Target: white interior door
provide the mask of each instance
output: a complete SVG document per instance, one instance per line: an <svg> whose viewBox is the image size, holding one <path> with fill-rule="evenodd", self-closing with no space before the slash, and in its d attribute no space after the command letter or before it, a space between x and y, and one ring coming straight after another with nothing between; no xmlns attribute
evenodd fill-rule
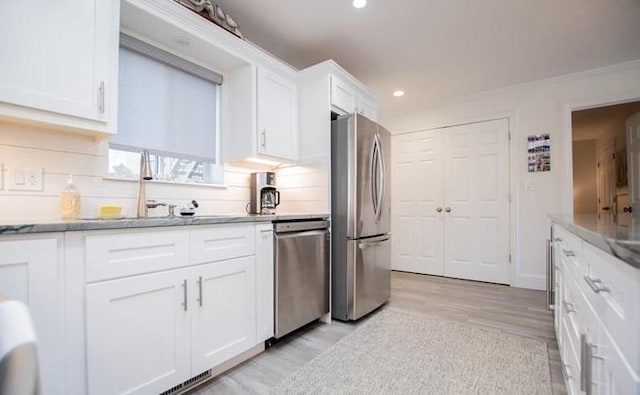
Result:
<svg viewBox="0 0 640 395"><path fill-rule="evenodd" d="M601 148L597 154L597 185L598 227L606 227L613 223L613 201L615 194L615 161L614 157L615 153L613 142Z"/></svg>
<svg viewBox="0 0 640 395"><path fill-rule="evenodd" d="M444 272L445 276L498 283L509 283L509 157L508 124L505 119L452 127L443 130L444 172L444 247Z"/></svg>
<svg viewBox="0 0 640 395"><path fill-rule="evenodd" d="M392 269L427 274L444 275L443 254L443 216L442 212L443 196L442 157L442 131L436 130L407 134L395 138L392 151L393 173L392 179L393 185L392 203L393 207L392 254Z"/></svg>
<svg viewBox="0 0 640 395"><path fill-rule="evenodd" d="M636 113L626 121L627 137L628 172L629 195L629 203L632 209L633 217L637 217L640 212L640 113Z"/></svg>

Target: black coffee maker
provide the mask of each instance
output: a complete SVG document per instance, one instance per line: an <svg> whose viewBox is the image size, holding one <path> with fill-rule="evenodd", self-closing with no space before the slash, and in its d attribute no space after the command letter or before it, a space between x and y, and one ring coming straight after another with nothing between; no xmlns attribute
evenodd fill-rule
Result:
<svg viewBox="0 0 640 395"><path fill-rule="evenodd" d="M276 174L273 172L259 172L251 174L251 194L249 212L253 214L272 215L276 214L276 208L280 203L280 193L276 188Z"/></svg>

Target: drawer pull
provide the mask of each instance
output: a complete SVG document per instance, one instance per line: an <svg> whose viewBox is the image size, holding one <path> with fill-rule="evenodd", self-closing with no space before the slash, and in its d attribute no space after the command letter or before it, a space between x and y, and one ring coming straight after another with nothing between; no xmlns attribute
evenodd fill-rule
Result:
<svg viewBox="0 0 640 395"><path fill-rule="evenodd" d="M555 238L554 241L554 242L558 243L562 242L562 239L558 237L559 238Z"/></svg>
<svg viewBox="0 0 640 395"><path fill-rule="evenodd" d="M574 257L576 256L574 252L569 250L564 249L562 250L565 256L568 257Z"/></svg>
<svg viewBox="0 0 640 395"><path fill-rule="evenodd" d="M607 293L611 292L609 288L601 285L602 284L602 280L598 279L592 279L592 278L588 276L584 276L585 281L592 290L594 293L598 294L603 292Z"/></svg>
<svg viewBox="0 0 640 395"><path fill-rule="evenodd" d="M577 311L574 304L566 301L565 299L563 302L564 307L568 314L574 313Z"/></svg>

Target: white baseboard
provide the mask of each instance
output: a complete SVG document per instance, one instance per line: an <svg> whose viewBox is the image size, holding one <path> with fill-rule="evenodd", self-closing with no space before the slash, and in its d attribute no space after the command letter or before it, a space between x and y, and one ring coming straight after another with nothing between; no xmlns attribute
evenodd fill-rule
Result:
<svg viewBox="0 0 640 395"><path fill-rule="evenodd" d="M546 280L544 276L526 275L517 275L514 284L511 285L518 288L532 289L535 290L542 290L542 291L546 290Z"/></svg>

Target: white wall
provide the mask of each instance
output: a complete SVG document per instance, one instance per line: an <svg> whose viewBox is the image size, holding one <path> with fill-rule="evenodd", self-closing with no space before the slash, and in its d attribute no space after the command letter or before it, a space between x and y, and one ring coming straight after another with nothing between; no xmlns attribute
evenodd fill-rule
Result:
<svg viewBox="0 0 640 395"><path fill-rule="evenodd" d="M572 211L570 109L580 109L600 104L620 102L640 97L640 60L600 69L509 87L445 101L411 113L380 113L381 122L394 133L400 133L430 129L444 126L504 117L508 117L514 141L511 154L516 161L511 171L515 187L515 225L516 239L514 256L513 285L528 288L545 289L545 241L549 232L549 224L546 214ZM546 133L551 133L552 171L545 173L527 173L527 135ZM535 190L524 192L524 185L529 182Z"/></svg>
<svg viewBox="0 0 640 395"><path fill-rule="evenodd" d="M0 162L3 166L4 188L0 188L0 221L12 221L60 218L59 209L60 196L69 173L73 173L75 182L82 194L82 217L96 216L99 205L113 203L123 205L125 215L135 216L138 191L138 182L106 180L102 178L107 174L108 156L108 142L81 135L21 125L0 122ZM205 186L156 183L148 183L147 198L183 206L193 198L201 204L199 214L244 214L250 196L249 187L251 169L225 166L224 180L226 188ZM278 209L278 213L324 213L328 210L322 198L316 198L318 188L323 188L323 184L317 179L317 170L311 167L293 167L280 170L278 180L282 187L282 204ZM7 190L7 176L11 168L40 168L44 168L44 190L40 192L20 192ZM162 207L150 210L150 216L166 215L168 209Z"/></svg>

